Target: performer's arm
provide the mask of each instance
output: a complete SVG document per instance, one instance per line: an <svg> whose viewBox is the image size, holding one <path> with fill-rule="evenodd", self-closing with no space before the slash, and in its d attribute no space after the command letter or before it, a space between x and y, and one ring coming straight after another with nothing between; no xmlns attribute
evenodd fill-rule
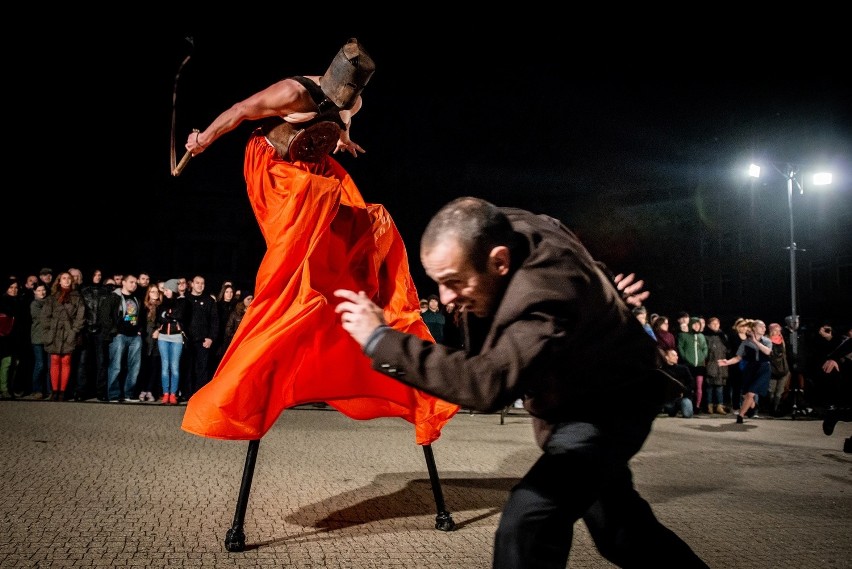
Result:
<svg viewBox="0 0 852 569"><path fill-rule="evenodd" d="M235 104L215 118L211 124L203 131L190 133L184 146L194 156L201 153L222 135L233 130L245 120L257 120L273 116L282 116L293 113L309 111L315 107L306 90L297 82L289 78L278 82L257 93Z"/></svg>

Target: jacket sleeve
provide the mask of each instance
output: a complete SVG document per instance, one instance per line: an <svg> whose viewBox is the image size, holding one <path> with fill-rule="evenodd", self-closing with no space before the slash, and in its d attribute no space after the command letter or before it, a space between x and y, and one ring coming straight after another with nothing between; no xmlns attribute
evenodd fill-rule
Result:
<svg viewBox="0 0 852 569"><path fill-rule="evenodd" d="M699 355L699 365L704 365L708 357L709 353L709 348L708 343L706 338L703 334L698 337L700 338L699 343L700 354Z"/></svg>
<svg viewBox="0 0 852 569"><path fill-rule="evenodd" d="M542 365L554 348L554 344L565 337L564 331L558 330L551 317L545 315L512 322L502 331L495 345L486 352L469 357L464 351L424 340L416 336L389 329L373 348L371 355L373 369L441 399L481 412L497 411L522 395L535 379L547 373Z"/></svg>
<svg viewBox="0 0 852 569"><path fill-rule="evenodd" d="M83 300L82 296L80 296L76 307L76 311L74 316L74 320L72 324L72 332L76 335L81 333L86 323L85 310L85 303Z"/></svg>
<svg viewBox="0 0 852 569"><path fill-rule="evenodd" d="M212 305L212 310L210 310L210 324L205 337L211 339L215 341L219 338L219 332L220 328L219 321L219 311L218 306L215 301Z"/></svg>
<svg viewBox="0 0 852 569"><path fill-rule="evenodd" d="M681 357L688 352L691 342L691 337L690 337L682 332L678 332L675 337L675 343L678 353Z"/></svg>
<svg viewBox="0 0 852 569"><path fill-rule="evenodd" d="M54 306L55 306L54 302L48 299L44 301L40 315L43 331L44 345L48 345L53 342L56 334L56 321L53 317Z"/></svg>
<svg viewBox="0 0 852 569"><path fill-rule="evenodd" d="M116 334L117 328L114 309L117 296L112 293L101 301L98 308L99 314L98 319L102 326L102 332L105 339L110 339Z"/></svg>

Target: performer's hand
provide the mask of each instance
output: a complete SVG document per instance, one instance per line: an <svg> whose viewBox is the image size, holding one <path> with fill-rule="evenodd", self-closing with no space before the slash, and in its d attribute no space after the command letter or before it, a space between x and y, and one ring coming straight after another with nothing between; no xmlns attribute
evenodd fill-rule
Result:
<svg viewBox="0 0 852 569"><path fill-rule="evenodd" d="M834 360L829 359L823 364L822 369L824 373L830 373L833 371L840 371L838 362Z"/></svg>
<svg viewBox="0 0 852 569"><path fill-rule="evenodd" d="M363 291L356 293L350 290L338 289L332 294L345 300L335 307L335 312L341 315L341 323L343 328L363 347L376 328L385 324L383 310L369 299Z"/></svg>
<svg viewBox="0 0 852 569"><path fill-rule="evenodd" d="M357 158L358 152L365 153L365 150L359 145L353 141L344 133L338 140L335 148L332 154L336 154L339 152L349 152L352 156Z"/></svg>
<svg viewBox="0 0 852 569"><path fill-rule="evenodd" d="M207 146L202 144L198 137L202 134L197 130L193 130L189 135L186 142L185 147L194 157L199 154L205 150ZM203 135L202 138L203 141Z"/></svg>
<svg viewBox="0 0 852 569"><path fill-rule="evenodd" d="M618 290L622 293L622 298L627 304L638 307L650 296L650 292L641 290L644 285L644 280L639 280L634 283L635 277L635 273L631 273L626 276L620 273L614 277L614 281Z"/></svg>

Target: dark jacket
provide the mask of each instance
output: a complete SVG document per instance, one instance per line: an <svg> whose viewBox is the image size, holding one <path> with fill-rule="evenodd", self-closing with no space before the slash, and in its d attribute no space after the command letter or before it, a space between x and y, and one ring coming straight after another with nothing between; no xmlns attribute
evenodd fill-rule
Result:
<svg viewBox="0 0 852 569"><path fill-rule="evenodd" d="M115 336L120 333L124 335L143 335L145 331L146 311L145 305L137 300L138 310L137 315L128 315L124 298L121 288L117 288L99 303L99 322L103 336L104 343L110 343ZM127 295L135 299L135 295ZM129 322L127 318L134 318Z"/></svg>
<svg viewBox="0 0 852 569"><path fill-rule="evenodd" d="M187 307L187 314L184 321L184 329L190 341L197 342L201 342L206 338L214 340L218 337L219 329L219 324L217 303L214 298L207 294L195 295L190 293L185 296Z"/></svg>
<svg viewBox="0 0 852 569"><path fill-rule="evenodd" d="M57 293L52 294L46 298L41 313L41 319L44 330L44 345L46 353L55 354L71 354L80 343L82 330L85 324L85 309L82 297L76 289L69 293L68 301L60 304Z"/></svg>
<svg viewBox="0 0 852 569"><path fill-rule="evenodd" d="M163 300L158 309L156 321L158 329L161 334L171 335L180 333L184 331L184 321L186 317L186 312L187 302L186 297L177 297L169 298L164 296Z"/></svg>
<svg viewBox="0 0 852 569"><path fill-rule="evenodd" d="M772 342L772 352L770 353L771 375L772 379L780 379L785 377L789 372L788 358L787 356L785 343L783 341L779 343Z"/></svg>
<svg viewBox="0 0 852 569"><path fill-rule="evenodd" d="M706 339L708 352L707 354L706 367L707 381L712 385L725 385L728 376L729 366L718 366L718 360L723 359L727 359L730 351L727 340L727 336L720 329L717 333L707 328L704 333Z"/></svg>
<svg viewBox="0 0 852 569"><path fill-rule="evenodd" d="M35 299L31 301L29 307L31 318L30 341L32 345L44 345L45 341L44 324L41 318L41 314L48 297L44 299Z"/></svg>
<svg viewBox="0 0 852 569"><path fill-rule="evenodd" d="M93 334L101 333L101 326L99 322L100 310L99 310L101 302L111 294L112 290L105 285L97 284L93 283L82 287L80 293L84 301L85 306L86 332Z"/></svg>
<svg viewBox="0 0 852 569"><path fill-rule="evenodd" d="M503 208L521 241L512 251L512 273L493 318L481 326L481 338L470 326L471 316L465 312L465 327L470 335L469 352L438 345L389 328L370 350L373 368L425 392L467 408L487 412L497 411L522 396L525 407L533 416L537 442L542 446L557 422L580 421L611 426L629 414L654 417L664 401L664 383L660 372L656 345L621 298L611 279L600 268L576 236L557 220L521 210Z"/></svg>
<svg viewBox="0 0 852 569"><path fill-rule="evenodd" d="M670 365L668 363L664 363L661 368L665 372L675 379L683 386L679 394L675 394L675 401L683 397L694 399L694 390L691 386L695 385L695 380L690 371L688 366L678 363Z"/></svg>

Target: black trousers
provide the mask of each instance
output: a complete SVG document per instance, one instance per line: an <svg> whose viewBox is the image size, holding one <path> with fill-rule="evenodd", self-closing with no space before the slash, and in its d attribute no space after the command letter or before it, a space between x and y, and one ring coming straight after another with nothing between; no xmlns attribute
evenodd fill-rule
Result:
<svg viewBox="0 0 852 569"><path fill-rule="evenodd" d="M628 461L641 447L650 432L653 417L626 419L624 423L605 427L583 422L564 423L558 426L545 447L545 452L510 493L495 538L493 568L498 569L565 569L569 556L575 522L582 518L602 556L620 567L676 567L681 569L709 567L678 536L657 520L650 506L635 490Z"/></svg>
<svg viewBox="0 0 852 569"><path fill-rule="evenodd" d="M187 400L190 397L202 387L208 383L210 379L210 366L211 348L207 348L203 347L203 340L195 340L184 343L184 351L188 352L188 374L187 391L184 395Z"/></svg>
<svg viewBox="0 0 852 569"><path fill-rule="evenodd" d="M75 376L74 397L78 399L86 399L92 397L97 397L102 400L107 400L108 347L103 342L103 334L92 332L87 330L83 334L83 346L75 351L74 358L76 358L75 367L76 374Z"/></svg>

